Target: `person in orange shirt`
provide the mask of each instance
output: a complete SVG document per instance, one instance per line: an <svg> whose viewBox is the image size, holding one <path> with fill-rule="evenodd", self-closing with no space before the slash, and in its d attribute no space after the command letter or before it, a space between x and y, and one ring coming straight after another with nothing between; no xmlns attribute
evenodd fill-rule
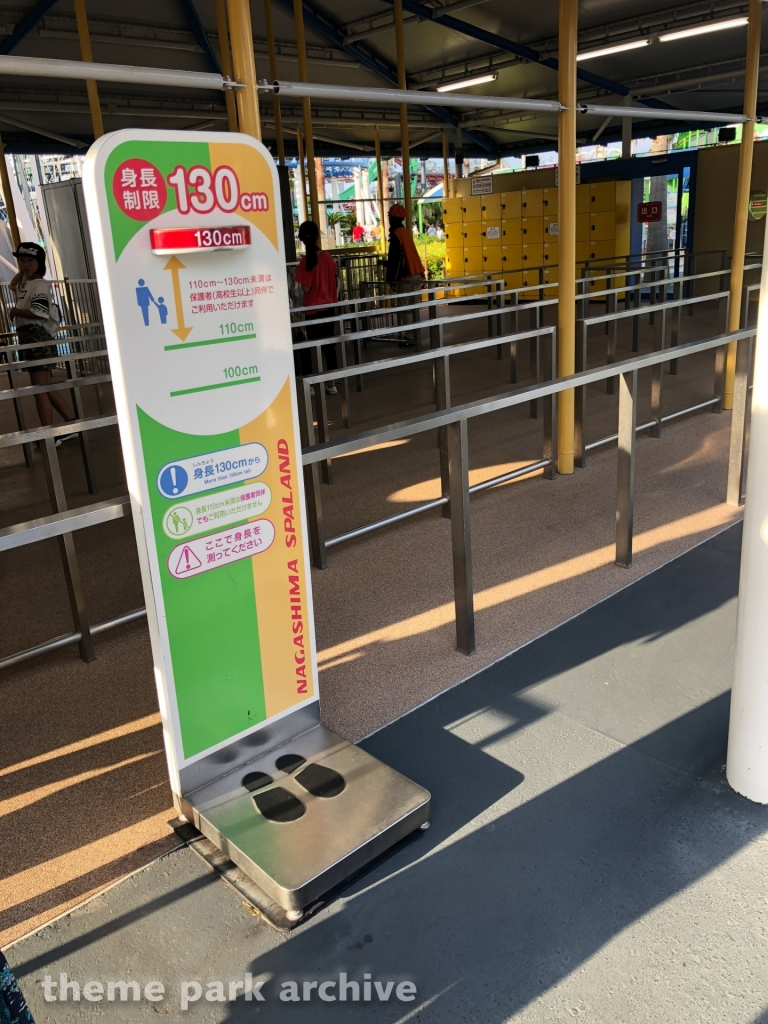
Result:
<svg viewBox="0 0 768 1024"><path fill-rule="evenodd" d="M402 205L396 204L389 209L389 246L386 270L386 280L390 285L391 290L400 294L420 291L425 279L425 271L412 237L405 227L406 210ZM414 323L420 320L419 312L400 313L401 323ZM416 341L415 331L404 333L401 345L415 345ZM398 300L398 305L410 305L418 301L418 296L412 296Z"/></svg>
<svg viewBox="0 0 768 1024"><path fill-rule="evenodd" d="M298 237L305 247L305 254L300 260L294 279L302 288L304 306L328 305L327 309L311 311L305 314L305 334L308 341L334 336L334 325L330 323L313 324L312 319L321 319L334 316L336 312L335 306L338 301L337 266L332 256L320 248L320 230L313 221L305 221L299 228ZM311 351L305 348L295 353L296 372L299 377L313 373ZM322 345L322 351L328 372L338 368L338 360L335 343ZM334 395L338 393L335 381L327 381L325 394Z"/></svg>

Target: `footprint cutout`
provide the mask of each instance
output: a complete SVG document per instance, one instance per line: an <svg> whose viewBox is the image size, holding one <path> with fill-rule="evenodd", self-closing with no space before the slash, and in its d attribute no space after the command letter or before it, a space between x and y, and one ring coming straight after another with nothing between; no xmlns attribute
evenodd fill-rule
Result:
<svg viewBox="0 0 768 1024"><path fill-rule="evenodd" d="M255 771L245 775L240 783L250 792L255 792L271 784L273 780L270 776L262 772Z"/></svg>
<svg viewBox="0 0 768 1024"><path fill-rule="evenodd" d="M262 792L258 792L253 798L257 808L264 817L271 821L281 823L288 823L296 820L303 816L306 810L304 804L296 797L286 790L280 787L275 787Z"/></svg>
<svg viewBox="0 0 768 1024"><path fill-rule="evenodd" d="M281 756L276 760L275 765L278 770L287 774L291 773L305 763L305 759L301 756L296 754L286 754Z"/></svg>
<svg viewBox="0 0 768 1024"><path fill-rule="evenodd" d="M339 795L345 788L345 780L339 773L332 769L316 763L311 763L296 776L296 781L314 797L329 798Z"/></svg>

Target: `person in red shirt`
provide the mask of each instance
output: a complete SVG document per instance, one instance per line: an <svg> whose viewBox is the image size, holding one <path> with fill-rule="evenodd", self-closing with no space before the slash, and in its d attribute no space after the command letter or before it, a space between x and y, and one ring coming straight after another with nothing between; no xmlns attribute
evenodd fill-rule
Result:
<svg viewBox="0 0 768 1024"><path fill-rule="evenodd" d="M298 237L305 247L305 254L300 261L294 279L302 288L304 306L328 305L328 310L316 310L305 314L305 333L308 341L334 336L334 325L330 323L312 324L312 320L335 316L335 306L338 300L337 277L338 273L335 261L330 254L321 250L319 229L313 221L305 221L299 228ZM304 376L312 373L311 352L305 349L295 353L296 375ZM338 368L336 347L335 343L321 346L328 372ZM338 394L334 380L326 383L326 393L332 395Z"/></svg>
<svg viewBox="0 0 768 1024"><path fill-rule="evenodd" d="M364 240L365 234L365 230L360 224L356 224L352 232L352 239L354 243L358 243Z"/></svg>

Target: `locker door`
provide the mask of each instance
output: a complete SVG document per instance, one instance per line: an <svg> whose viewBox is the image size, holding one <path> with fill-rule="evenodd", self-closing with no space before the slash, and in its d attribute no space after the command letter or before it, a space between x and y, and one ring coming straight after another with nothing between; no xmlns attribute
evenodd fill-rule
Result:
<svg viewBox="0 0 768 1024"><path fill-rule="evenodd" d="M545 214L543 219L544 225L544 241L553 240L559 238L559 227L558 214L556 213L552 215Z"/></svg>
<svg viewBox="0 0 768 1024"><path fill-rule="evenodd" d="M499 221L501 217L501 193L494 195L482 196L481 213L481 220Z"/></svg>
<svg viewBox="0 0 768 1024"><path fill-rule="evenodd" d="M501 252L502 268L505 273L509 270L516 270L521 268L523 264L522 259L522 245L502 245L500 248Z"/></svg>
<svg viewBox="0 0 768 1024"><path fill-rule="evenodd" d="M580 185L576 186L576 213L590 213L591 201L590 187L588 184Z"/></svg>
<svg viewBox="0 0 768 1024"><path fill-rule="evenodd" d="M500 246L502 242L501 227L501 220L493 222L488 221L482 222L482 237L484 246L491 245Z"/></svg>
<svg viewBox="0 0 768 1024"><path fill-rule="evenodd" d="M500 193L501 219L517 219L521 217L521 194L520 190L515 192L506 192Z"/></svg>
<svg viewBox="0 0 768 1024"><path fill-rule="evenodd" d="M542 189L542 200L543 212L545 217L550 216L556 219L559 211L559 194L557 188Z"/></svg>
<svg viewBox="0 0 768 1024"><path fill-rule="evenodd" d="M442 211L444 226L451 224L456 224L460 225L462 220L462 206L463 200L459 198L444 198L442 201Z"/></svg>
<svg viewBox="0 0 768 1024"><path fill-rule="evenodd" d="M469 196L462 199L463 213L463 220L465 224L476 221L480 221L481 217L482 200L486 197L478 196Z"/></svg>
<svg viewBox="0 0 768 1024"><path fill-rule="evenodd" d="M445 234L446 248L463 248L463 230L461 220L457 223L455 222L445 225Z"/></svg>
<svg viewBox="0 0 768 1024"><path fill-rule="evenodd" d="M590 244L588 240L583 240L577 239L576 246L576 258L577 264L582 264L590 258ZM577 268L577 274L581 269Z"/></svg>
<svg viewBox="0 0 768 1024"><path fill-rule="evenodd" d="M522 216L541 216L543 213L543 189L531 189L527 190L523 190L521 198Z"/></svg>
<svg viewBox="0 0 768 1024"><path fill-rule="evenodd" d="M576 218L576 237L577 241L589 241L591 237L591 219L589 213L577 213Z"/></svg>
<svg viewBox="0 0 768 1024"><path fill-rule="evenodd" d="M522 244L543 243L544 237L544 220L542 216L526 217L521 218Z"/></svg>
<svg viewBox="0 0 768 1024"><path fill-rule="evenodd" d="M478 245L464 248L464 274L470 274L481 273L483 269L482 250L482 246Z"/></svg>
<svg viewBox="0 0 768 1024"><path fill-rule="evenodd" d="M611 211L609 212L603 212L593 213L591 217L591 231L590 236L592 241L600 241L613 240L615 236L615 213Z"/></svg>
<svg viewBox="0 0 768 1024"><path fill-rule="evenodd" d="M502 269L502 247L499 245L482 246L482 258L483 262L482 267L483 271L490 272L500 272Z"/></svg>
<svg viewBox="0 0 768 1024"><path fill-rule="evenodd" d="M590 212L595 213L607 212L615 210L616 183L611 181L594 183L589 186L590 190Z"/></svg>
<svg viewBox="0 0 768 1024"><path fill-rule="evenodd" d="M482 234L482 226L479 220L475 222L464 223L462 232L463 234L463 243L465 248L477 246L481 246L483 241Z"/></svg>
<svg viewBox="0 0 768 1024"><path fill-rule="evenodd" d="M501 224L502 230L502 244L509 244L518 245L522 244L523 238L522 233L521 218L511 219L502 220Z"/></svg>
<svg viewBox="0 0 768 1024"><path fill-rule="evenodd" d="M536 268L543 266L543 246L541 243L533 244L528 244L524 243L522 247L522 261L523 269Z"/></svg>
<svg viewBox="0 0 768 1024"><path fill-rule="evenodd" d="M446 275L450 277L461 276L464 271L464 258L463 247L446 247Z"/></svg>
<svg viewBox="0 0 768 1024"><path fill-rule="evenodd" d="M545 266L553 266L558 264L559 260L559 246L557 242L545 242L543 246L543 262Z"/></svg>

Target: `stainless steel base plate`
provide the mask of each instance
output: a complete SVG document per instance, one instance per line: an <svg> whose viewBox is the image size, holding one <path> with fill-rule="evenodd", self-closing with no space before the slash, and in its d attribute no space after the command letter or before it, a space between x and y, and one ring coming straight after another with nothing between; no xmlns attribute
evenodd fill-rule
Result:
<svg viewBox="0 0 768 1024"><path fill-rule="evenodd" d="M182 798L182 808L193 824L287 911L296 914L322 894L429 820L430 793L360 749L319 724Z"/></svg>

